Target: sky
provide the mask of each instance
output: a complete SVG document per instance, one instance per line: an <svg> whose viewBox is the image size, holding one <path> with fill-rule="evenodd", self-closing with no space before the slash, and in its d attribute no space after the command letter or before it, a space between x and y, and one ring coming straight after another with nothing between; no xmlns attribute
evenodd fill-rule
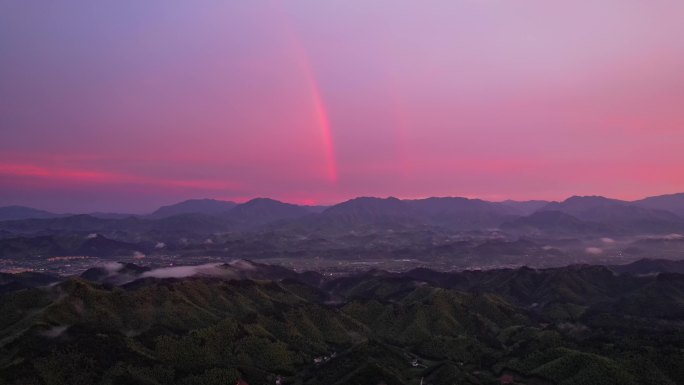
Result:
<svg viewBox="0 0 684 385"><path fill-rule="evenodd" d="M626 199L684 191L684 2L680 0L422 0L290 0L228 1L123 0L104 2L85 0L1 0L0 5L0 205L24 205L61 212L117 211L139 213L192 197L244 201L254 197L268 197L301 204L331 204L357 196L394 196L406 198L461 196L493 200L562 199L572 195L601 195Z"/></svg>

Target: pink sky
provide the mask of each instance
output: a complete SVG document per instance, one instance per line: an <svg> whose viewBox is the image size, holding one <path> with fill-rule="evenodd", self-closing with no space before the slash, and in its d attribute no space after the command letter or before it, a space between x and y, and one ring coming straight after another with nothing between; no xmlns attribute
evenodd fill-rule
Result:
<svg viewBox="0 0 684 385"><path fill-rule="evenodd" d="M361 195L410 197L463 196L490 199L562 199L571 195L597 194L626 199L684 191L684 3L680 0L547 0L341 1L131 1L101 2L66 0L35 2L13 0L0 2L0 205L18 204L59 211L147 211L183 199L204 197L243 200L262 195L293 202L327 204Z"/></svg>

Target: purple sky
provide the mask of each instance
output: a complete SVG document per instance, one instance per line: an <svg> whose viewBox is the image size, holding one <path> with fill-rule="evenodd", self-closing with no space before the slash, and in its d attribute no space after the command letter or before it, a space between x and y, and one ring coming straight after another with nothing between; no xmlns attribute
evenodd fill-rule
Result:
<svg viewBox="0 0 684 385"><path fill-rule="evenodd" d="M364 0L294 1L44 1L8 0L0 2L0 205L19 204L59 211L149 211L160 205L198 196L242 201L259 195L300 203L330 203L361 195L416 197L453 195L494 199L561 199L573 194L598 194L627 199L684 190L684 0L455 0L433 1Z"/></svg>

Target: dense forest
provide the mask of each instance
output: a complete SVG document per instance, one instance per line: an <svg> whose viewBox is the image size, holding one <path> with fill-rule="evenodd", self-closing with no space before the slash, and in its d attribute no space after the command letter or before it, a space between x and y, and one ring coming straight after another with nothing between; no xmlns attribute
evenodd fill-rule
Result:
<svg viewBox="0 0 684 385"><path fill-rule="evenodd" d="M600 266L578 266L540 270L528 268L444 273L423 269L400 273L376 271L331 280L315 273L300 274L244 261L241 265L216 267L232 274L204 274L181 278L140 277L120 282L94 270L48 286L26 285L0 295L0 384L70 385L111 384L236 384L240 379L250 384L358 385L460 384L634 384L684 384L684 275L675 273L642 275L615 272Z"/></svg>

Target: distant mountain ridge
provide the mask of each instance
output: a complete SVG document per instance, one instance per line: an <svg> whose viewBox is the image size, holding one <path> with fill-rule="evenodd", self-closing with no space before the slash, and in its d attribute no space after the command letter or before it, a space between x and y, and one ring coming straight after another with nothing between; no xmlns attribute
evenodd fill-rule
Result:
<svg viewBox="0 0 684 385"><path fill-rule="evenodd" d="M642 259L626 265L610 266L610 269L619 273L623 273L635 275L649 275L663 273L673 273L684 274L684 260L645 259Z"/></svg>
<svg viewBox="0 0 684 385"><path fill-rule="evenodd" d="M96 212L85 214L56 213L24 206L6 206L4 207L0 207L0 221L33 219L47 219L60 218L78 215L87 215L98 218L109 219L120 219L135 216L135 214L119 213L114 213Z"/></svg>
<svg viewBox="0 0 684 385"><path fill-rule="evenodd" d="M529 215L537 211L551 202L543 200L517 201L511 200L507 200L499 203L512 208L518 212L522 215Z"/></svg>
<svg viewBox="0 0 684 385"><path fill-rule="evenodd" d="M478 199L473 199L458 197L441 197L406 201L412 208L420 213L424 217L438 225L464 230L493 228L497 227L506 219L519 214L519 211L509 206L495 202L490 202Z"/></svg>
<svg viewBox="0 0 684 385"><path fill-rule="evenodd" d="M538 211L558 211L572 216L580 220L587 222L599 223L612 226L620 231L650 233L678 232L684 230L684 219L672 212L663 210L640 207L630 202L606 198L599 196L574 196L562 202L551 202Z"/></svg>
<svg viewBox="0 0 684 385"><path fill-rule="evenodd" d="M191 199L171 205L161 207L149 215L150 218L161 218L184 214L201 214L214 215L221 214L230 210L237 206L237 203L230 201L226 201L210 199Z"/></svg>
<svg viewBox="0 0 684 385"><path fill-rule="evenodd" d="M431 228L440 231L462 232L473 231L488 232L501 230L514 236L589 237L661 234L684 234L684 218L674 213L683 194L631 202L596 196L573 196L561 202L532 201L526 202L495 202L459 197L439 197L405 200L395 198L359 197L329 207L296 205L267 198L257 198L244 203L206 199L189 200L163 207L148 215L103 214L77 215L55 214L23 207L0 208L0 213L11 220L0 220L0 237L37 236L74 233L114 233L207 235L226 232L253 232L276 231L282 234L341 234L353 232L411 230Z"/></svg>
<svg viewBox="0 0 684 385"><path fill-rule="evenodd" d="M668 220L674 220L681 219L675 214L669 211L658 209L647 208L641 207L631 202L607 198L599 196L573 196L561 202L552 202L540 209L544 211L560 211L574 216L582 220L595 221L599 221L610 219L634 220L638 219L656 217Z"/></svg>
<svg viewBox="0 0 684 385"><path fill-rule="evenodd" d="M276 202L304 208L307 212L320 213L336 207L366 206L369 210L377 210L381 208L371 206L375 204L393 204L397 210L403 201L409 206L429 211L437 209L453 211L460 206L462 210L468 206L472 207L477 205L500 212L525 216L541 210L558 210L581 217L578 213L588 208L615 206L629 206L670 212L684 217L684 192L666 195L649 197L633 201L626 201L597 196L573 196L560 202L540 200L519 201L507 200L499 202L459 197L433 197L421 199L410 199L367 197L358 197L330 206L309 206L287 203L268 198L256 198L241 204L231 201L212 199L191 199L160 207L148 215L134 214L95 212L86 214L95 217L108 219L138 216L156 219L183 214L197 214L220 215L245 204L252 205L258 202ZM54 218L84 214L60 214L24 206L0 206L0 221L13 220Z"/></svg>
<svg viewBox="0 0 684 385"><path fill-rule="evenodd" d="M307 209L302 206L286 203L268 198L256 198L242 204L237 205L231 210L225 213L226 217L231 220L247 226L252 226L264 224L281 220L294 219L302 217L310 213Z"/></svg>
<svg viewBox="0 0 684 385"><path fill-rule="evenodd" d="M34 218L38 219L55 218L61 216L60 214L57 214L46 211L23 206L7 206L3 207L0 207L0 221L30 219Z"/></svg>
<svg viewBox="0 0 684 385"><path fill-rule="evenodd" d="M673 194L650 197L639 200L633 202L633 204L639 207L669 211L678 215L684 217L684 193L676 193L678 194Z"/></svg>
<svg viewBox="0 0 684 385"><path fill-rule="evenodd" d="M335 205L322 212L324 216L337 218L349 221L372 221L381 218L393 217L396 218L405 218L414 215L413 210L408 203L393 197L386 198L366 197L359 197Z"/></svg>

